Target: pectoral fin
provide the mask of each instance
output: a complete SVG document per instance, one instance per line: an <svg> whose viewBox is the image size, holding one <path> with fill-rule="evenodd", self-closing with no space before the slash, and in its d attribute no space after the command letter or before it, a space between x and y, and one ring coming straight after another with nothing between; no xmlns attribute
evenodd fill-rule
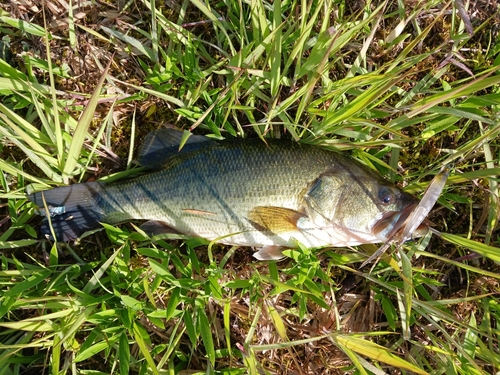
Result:
<svg viewBox="0 0 500 375"><path fill-rule="evenodd" d="M259 230L264 232L267 231L277 234L298 231L297 223L304 215L301 213L294 210L285 208L268 206L258 206L251 211L248 218L254 227Z"/></svg>

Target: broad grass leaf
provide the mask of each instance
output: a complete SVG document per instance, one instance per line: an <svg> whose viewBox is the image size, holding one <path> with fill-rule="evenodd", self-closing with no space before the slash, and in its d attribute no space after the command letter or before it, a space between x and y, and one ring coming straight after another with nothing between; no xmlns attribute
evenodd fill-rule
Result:
<svg viewBox="0 0 500 375"><path fill-rule="evenodd" d="M117 309L110 309L108 310L100 311L88 317L88 322L95 324L103 324L110 320L111 319L115 319L118 314L119 314L119 310Z"/></svg>
<svg viewBox="0 0 500 375"><path fill-rule="evenodd" d="M167 259L169 258L169 254L162 249L152 248L141 247L136 249L136 252L142 256L143 256L147 258L152 258Z"/></svg>
<svg viewBox="0 0 500 375"><path fill-rule="evenodd" d="M72 138L71 141L64 165L63 172L63 176L66 177L72 176L80 156L83 145L87 137L88 130L92 122L102 87L108 71L113 60L110 60L107 65L97 84L96 88L82 114L79 120Z"/></svg>
<svg viewBox="0 0 500 375"><path fill-rule="evenodd" d="M30 160L36 164L36 166L42 170L48 178L56 182L62 182L62 177L56 173L54 171L50 165L45 161L47 161L55 167L57 166L57 160L49 156L44 149L40 150L34 145L39 145L35 142L30 142L30 137L8 120L4 118L10 127L10 128L15 130L18 135L25 140L28 144L27 146L0 125L0 132L8 139L23 151ZM3 117L0 113L0 119Z"/></svg>
<svg viewBox="0 0 500 375"><path fill-rule="evenodd" d="M117 80L119 79L114 79L115 81L120 83L129 87L145 93L166 101L176 105L181 108L185 106L184 102L180 100L173 96L165 94L155 90L148 89L147 87L139 86L132 84L128 82Z"/></svg>
<svg viewBox="0 0 500 375"><path fill-rule="evenodd" d="M470 172L466 172L449 176L447 181L447 185L454 184L458 184L463 183L467 181L472 181L476 179L485 178L496 178L500 173L500 168L491 168L487 169L479 169L475 171ZM412 194L423 190L428 186L430 182L422 182L410 185L404 189L405 191ZM445 164L452 160L445 160Z"/></svg>
<svg viewBox="0 0 500 375"><path fill-rule="evenodd" d="M397 312L390 299L383 294L381 294L381 305L384 312L384 316L386 317L389 327L394 330L396 329Z"/></svg>
<svg viewBox="0 0 500 375"><path fill-rule="evenodd" d="M448 91L439 92L433 95L425 97L414 104L411 111L407 115L407 117L413 117L420 113L421 113L450 100L455 99L459 97L466 96L500 83L500 75L487 76L493 71L491 69L490 72L485 71L483 76L469 83L458 86ZM493 70L497 70L496 66Z"/></svg>
<svg viewBox="0 0 500 375"><path fill-rule="evenodd" d="M156 367L156 364L154 360L151 355L151 348L149 348L143 336L144 334L149 340L146 330L142 327L137 322L133 322L133 333L134 337L142 355L143 355L145 359L148 364L150 371L155 375L159 375L159 371Z"/></svg>
<svg viewBox="0 0 500 375"><path fill-rule="evenodd" d="M21 19L4 16L0 16L0 21L10 26L18 29L22 31L39 37L43 37L47 34L51 40L52 38L48 32L44 28L39 25L28 22Z"/></svg>
<svg viewBox="0 0 500 375"><path fill-rule="evenodd" d="M346 347L339 345L344 353L350 358L353 364L359 372L362 375L368 375L367 371L365 370L366 364L362 363L360 356L352 350ZM380 374L375 374L378 375Z"/></svg>
<svg viewBox="0 0 500 375"><path fill-rule="evenodd" d="M69 65L63 63L62 66L53 67L49 67L48 62L42 59L32 56L27 56L27 60L28 60L27 64L29 64L31 68L39 69L43 71L47 71L51 70L54 74L62 78L71 78Z"/></svg>
<svg viewBox="0 0 500 375"><path fill-rule="evenodd" d="M425 375L428 374L427 372L393 354L384 347L364 339L352 336L337 335L339 336L335 336L335 340L342 346L352 350L355 352L373 359L390 365L400 369L411 371L417 374Z"/></svg>
<svg viewBox="0 0 500 375"><path fill-rule="evenodd" d="M0 93L6 94L10 94L18 92L29 92L34 91L39 95L52 93L51 92L50 86L44 85L38 83L27 81L20 79L0 77ZM64 94L60 91L56 91L57 94Z"/></svg>
<svg viewBox="0 0 500 375"><path fill-rule="evenodd" d="M459 106L455 108L445 107L441 106L437 106L432 108L427 112L432 113L436 113L443 114L449 116L453 116L459 118L466 118L483 123L488 124L494 124L495 122L485 117L480 115L478 110L471 108L466 107L468 106Z"/></svg>
<svg viewBox="0 0 500 375"><path fill-rule="evenodd" d="M17 248L31 246L41 241L38 240L14 240L10 241L0 241L0 249L13 249Z"/></svg>
<svg viewBox="0 0 500 375"><path fill-rule="evenodd" d="M454 244L461 246L486 257L496 262L500 262L500 249L497 247L490 246L479 242L461 237L457 235L446 233L441 233L440 236L447 241Z"/></svg>
<svg viewBox="0 0 500 375"><path fill-rule="evenodd" d="M371 108L380 97L386 95L390 88L403 78L393 74L389 74L386 76L382 76L376 80L355 98L340 109L335 111L329 111L322 124L321 125L323 132L328 132L332 131L343 121L367 109Z"/></svg>
<svg viewBox="0 0 500 375"><path fill-rule="evenodd" d="M73 1L69 0L68 13L68 19L69 39L71 48L74 50L78 47L77 44L77 38L75 32L75 19L73 9Z"/></svg>
<svg viewBox="0 0 500 375"><path fill-rule="evenodd" d="M480 108L492 106L497 106L500 101L500 93L492 93L478 96L476 95L472 95L464 100L460 105L460 108L464 109L465 108Z"/></svg>
<svg viewBox="0 0 500 375"><path fill-rule="evenodd" d="M291 290L297 292L308 294L312 294L312 293L304 289L299 288L293 285L291 285L287 283L283 283L279 281L275 280L272 279L263 275L259 276L264 280L275 286L277 288L276 293L282 293L288 290Z"/></svg>
<svg viewBox="0 0 500 375"><path fill-rule="evenodd" d="M108 34L117 38L123 41L131 46L136 49L136 51L140 54L146 55L151 61L157 61L155 56L154 51L149 48L142 42L135 38L128 35L124 34L117 30L106 27L101 25L101 29Z"/></svg>
<svg viewBox="0 0 500 375"><path fill-rule="evenodd" d="M153 259L149 259L149 264L153 272L161 277L168 282L172 282L175 278L168 270L164 265L160 263Z"/></svg>
<svg viewBox="0 0 500 375"><path fill-rule="evenodd" d="M88 282L85 286L82 291L86 294L90 294L99 284L100 286L100 280L110 266L113 262L116 257L121 253L120 248L113 253L99 269L95 272L93 276Z"/></svg>
<svg viewBox="0 0 500 375"><path fill-rule="evenodd" d="M49 270L44 270L42 271L37 271L33 272L33 274L23 281L18 283L8 290L3 293L3 297L12 297L20 295L24 293L28 290L47 280L47 279L53 272Z"/></svg>
<svg viewBox="0 0 500 375"><path fill-rule="evenodd" d="M192 315L193 312L190 310L185 310L183 315L183 319L185 324L189 339L190 339L192 345L195 346L198 339L199 333L194 323Z"/></svg>
<svg viewBox="0 0 500 375"><path fill-rule="evenodd" d="M273 324L278 334L282 340L287 340L286 328L284 323L281 317L277 311L274 307L268 304L267 306L267 310L273 322Z"/></svg>
<svg viewBox="0 0 500 375"><path fill-rule="evenodd" d="M273 29L277 29L275 37L276 42L271 46L270 61L269 63L271 72L270 86L271 96L273 97L277 97L280 89L281 76L281 72L282 60L281 62L283 44L282 37L282 29L278 27L281 23L281 0L273 0Z"/></svg>
<svg viewBox="0 0 500 375"><path fill-rule="evenodd" d="M119 343L118 357L119 361L120 375L128 375L130 368L130 348L126 332L122 332L120 336Z"/></svg>
<svg viewBox="0 0 500 375"><path fill-rule="evenodd" d="M95 37L99 40L107 44L112 44L112 41L96 31L90 28L80 24L75 25L77 26L85 32Z"/></svg>
<svg viewBox="0 0 500 375"><path fill-rule="evenodd" d="M183 310L174 310L172 314L171 314L165 309L157 309L147 314L148 317L152 319L165 319L165 321L166 321L174 317L177 317L183 314Z"/></svg>
<svg viewBox="0 0 500 375"><path fill-rule="evenodd" d="M500 359L498 355L498 350L493 346L486 347L482 340L478 340L477 343L477 353L476 357L479 357L488 359L495 367L496 368L500 368ZM486 373L483 371L478 371L478 373L482 375Z"/></svg>
<svg viewBox="0 0 500 375"><path fill-rule="evenodd" d="M4 160L0 158L0 170L15 176L18 175L23 177L27 179L26 180L38 183L39 184L46 187L50 186L48 182L44 182L44 181L27 173L16 167L10 164Z"/></svg>
<svg viewBox="0 0 500 375"><path fill-rule="evenodd" d="M440 116L440 117L430 122L428 126L423 131L421 135L423 139L428 139L443 131L448 130L453 130L457 129L455 125L460 121L460 118L455 116Z"/></svg>
<svg viewBox="0 0 500 375"><path fill-rule="evenodd" d="M110 347L117 340L117 336L111 336L113 337L109 337L105 340L97 343L82 351L78 353L79 354L75 357L74 362L80 362L85 360L96 355L98 353Z"/></svg>
<svg viewBox="0 0 500 375"><path fill-rule="evenodd" d="M232 356L231 343L231 325L230 321L231 317L231 303L229 302L225 302L224 305L223 312L223 316L224 330L227 347L229 351L229 355Z"/></svg>
<svg viewBox="0 0 500 375"><path fill-rule="evenodd" d="M174 286L189 290L196 288L205 282L191 278L178 279L169 272L166 267L161 264L153 259L149 259L149 263L153 272L154 272L171 286Z"/></svg>
<svg viewBox="0 0 500 375"><path fill-rule="evenodd" d="M171 293L169 297L166 313L165 320L169 320L173 317L176 310L176 308L179 303L181 299L180 297L180 293L181 289L179 288L174 288Z"/></svg>
<svg viewBox="0 0 500 375"><path fill-rule="evenodd" d="M143 306L144 308L144 303L139 301L136 299L130 296L126 295L121 295L120 297L123 303L128 307L133 310L138 311L142 310Z"/></svg>
<svg viewBox="0 0 500 375"><path fill-rule="evenodd" d="M12 322L0 322L0 327L3 327L7 329L26 331L39 332L49 332L54 331L54 327L50 324L45 322L41 322L19 321Z"/></svg>
<svg viewBox="0 0 500 375"><path fill-rule="evenodd" d="M477 332L473 330L477 328L477 324L475 316L475 314L471 312L471 316L469 322L469 326L473 328L473 329L468 329L466 332L464 339L464 351L472 358L474 358L476 350L478 337Z"/></svg>
<svg viewBox="0 0 500 375"><path fill-rule="evenodd" d="M240 280L236 279L236 280L229 281L223 284L225 285L222 285L226 288L238 289L243 288L248 288L252 286L253 284L254 283L250 280Z"/></svg>
<svg viewBox="0 0 500 375"><path fill-rule="evenodd" d="M210 362L214 367L215 361L215 352L211 329L212 325L209 322L209 320L204 310L198 309L198 321L200 332L206 353Z"/></svg>
<svg viewBox="0 0 500 375"><path fill-rule="evenodd" d="M275 41L276 35L280 33L285 24L280 24L277 28L270 33L262 42L262 43L256 46L251 53L249 53L241 64L241 68L246 69L254 66L256 61L264 54L266 50L272 46Z"/></svg>
<svg viewBox="0 0 500 375"><path fill-rule="evenodd" d="M8 107L0 103L0 111L12 121L10 125L11 129L20 136L23 141L30 146L34 150L49 160L56 160L52 158L49 153L43 145L49 142L51 140L35 126L31 122L27 121L24 117L19 115ZM36 100L29 98L30 102L35 102L39 104ZM56 165L53 161L51 164Z"/></svg>
<svg viewBox="0 0 500 375"><path fill-rule="evenodd" d="M403 284L404 296L404 304L403 309L400 310L401 318L401 322L403 333L403 337L408 341L411 337L411 332L410 332L412 316L411 317L412 309L412 304L414 292L413 283L414 282L413 277L412 268L410 260L404 251L400 248L399 254L400 254L402 265Z"/></svg>
<svg viewBox="0 0 500 375"><path fill-rule="evenodd" d="M55 335L54 339L51 362L52 371L53 375L59 373L61 356L62 347L60 337L56 335Z"/></svg>
<svg viewBox="0 0 500 375"><path fill-rule="evenodd" d="M65 334L61 338L61 342L64 342L69 339L73 338L76 333L81 330L82 326L87 320L88 318L97 307L94 305L85 308L81 308L81 309L73 313L74 314L67 319L67 324L62 332Z"/></svg>
<svg viewBox="0 0 500 375"><path fill-rule="evenodd" d="M55 311L55 312L29 318L24 320L26 322L33 322L44 321L53 320L59 318L65 317L74 313L74 309L63 309L65 310Z"/></svg>
<svg viewBox="0 0 500 375"><path fill-rule="evenodd" d="M6 62L4 60L0 59L0 74L1 74L6 77L10 77L12 79L19 80L20 82L28 80L25 74L18 70L13 67ZM15 93L13 91L7 92L2 92L4 88L0 85L0 93L9 94Z"/></svg>

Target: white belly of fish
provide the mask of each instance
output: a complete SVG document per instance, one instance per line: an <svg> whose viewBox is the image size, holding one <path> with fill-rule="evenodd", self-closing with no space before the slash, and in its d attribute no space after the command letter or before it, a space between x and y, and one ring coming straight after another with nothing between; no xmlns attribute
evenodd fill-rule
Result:
<svg viewBox="0 0 500 375"><path fill-rule="evenodd" d="M290 248L296 248L298 242L308 248L316 248L328 246L337 247L346 247L369 243L377 242L379 240L375 236L363 234L358 234L333 224L325 227L319 227L306 218L298 221L298 230L281 233L263 232L252 227L248 227L244 230L238 232L234 231L222 236L212 231L202 230L195 231L190 230L185 234L199 236L223 244L235 246L250 246L266 250L277 248L283 249ZM270 258L259 256L260 259L276 259L275 255Z"/></svg>

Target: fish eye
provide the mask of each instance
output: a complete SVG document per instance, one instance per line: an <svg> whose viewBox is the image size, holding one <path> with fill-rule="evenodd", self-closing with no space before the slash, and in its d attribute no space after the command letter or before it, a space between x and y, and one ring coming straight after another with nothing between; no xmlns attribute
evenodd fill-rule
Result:
<svg viewBox="0 0 500 375"><path fill-rule="evenodd" d="M379 192L378 197L380 201L383 205L388 205L394 202L395 198L395 195L392 190L388 187L385 186L381 188Z"/></svg>

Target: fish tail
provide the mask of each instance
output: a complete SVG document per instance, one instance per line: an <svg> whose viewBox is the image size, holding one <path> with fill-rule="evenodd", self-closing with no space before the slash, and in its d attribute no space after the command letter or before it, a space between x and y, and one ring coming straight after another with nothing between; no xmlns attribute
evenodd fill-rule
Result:
<svg viewBox="0 0 500 375"><path fill-rule="evenodd" d="M102 184L97 182L90 182L61 187L35 193L28 196L29 200L38 206L37 214L48 217L43 222L40 228L41 235L47 239L54 240L54 233L56 241L69 241L77 238L87 231L98 227L100 222L104 216L103 210L98 205L100 193L102 192L103 188ZM52 234L51 226L53 230Z"/></svg>

